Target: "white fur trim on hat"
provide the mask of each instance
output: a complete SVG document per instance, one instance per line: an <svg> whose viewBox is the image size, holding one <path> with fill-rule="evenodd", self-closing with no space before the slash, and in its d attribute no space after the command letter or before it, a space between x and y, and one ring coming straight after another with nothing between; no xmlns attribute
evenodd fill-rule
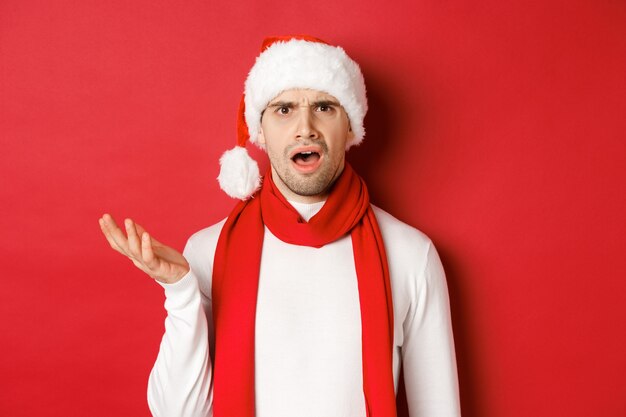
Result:
<svg viewBox="0 0 626 417"><path fill-rule="evenodd" d="M222 190L231 197L244 200L251 196L260 188L261 182L259 168L257 162L249 156L248 151L243 147L237 146L223 153L220 159L220 172L218 177L218 181Z"/></svg>
<svg viewBox="0 0 626 417"><path fill-rule="evenodd" d="M257 59L247 78L245 85L245 118L250 136L250 141L260 146L257 139L260 130L261 114L269 102L285 90L293 88L309 88L323 91L337 98L347 113L354 136L346 145L346 149L361 142L365 134L363 120L367 110L366 90L363 76L357 63L350 58L341 47L328 45L323 43L296 39L281 41L271 44Z"/></svg>

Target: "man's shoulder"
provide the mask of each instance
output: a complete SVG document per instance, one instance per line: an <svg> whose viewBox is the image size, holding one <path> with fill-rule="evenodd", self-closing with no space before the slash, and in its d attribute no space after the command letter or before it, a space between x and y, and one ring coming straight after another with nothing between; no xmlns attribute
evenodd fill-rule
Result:
<svg viewBox="0 0 626 417"><path fill-rule="evenodd" d="M183 254L196 274L200 288L203 294L210 298L211 290L211 280L213 259L220 233L226 220L226 218L217 223L199 230L190 236L184 249Z"/></svg>
<svg viewBox="0 0 626 417"><path fill-rule="evenodd" d="M199 230L192 234L188 239L187 247L195 252L210 253L214 252L222 228L227 219L225 218L214 224Z"/></svg>
<svg viewBox="0 0 626 417"><path fill-rule="evenodd" d="M372 205L373 210L377 220L386 247L403 248L413 251L427 250L432 243L430 238L420 230L415 227L403 222L379 207Z"/></svg>

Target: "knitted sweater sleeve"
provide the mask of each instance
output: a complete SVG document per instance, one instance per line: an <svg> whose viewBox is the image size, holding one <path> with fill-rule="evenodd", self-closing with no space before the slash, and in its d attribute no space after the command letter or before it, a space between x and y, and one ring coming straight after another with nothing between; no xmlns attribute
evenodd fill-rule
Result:
<svg viewBox="0 0 626 417"><path fill-rule="evenodd" d="M209 350L209 327L205 309L210 309L210 301L199 291L198 276L192 261L192 243L188 240L183 254L190 263L191 270L179 281L173 284L161 284L164 288L166 298L164 304L167 314L165 321L165 332L162 338L158 355L148 380L148 403L151 413L156 417L206 417L212 415L212 392L211 388L212 368Z"/></svg>
<svg viewBox="0 0 626 417"><path fill-rule="evenodd" d="M456 362L446 278L440 259L432 242L428 242L428 248L426 252L421 274L413 281L411 308L403 325L405 338L402 348L402 357L405 385L410 417L428 416L449 417L460 417L460 406Z"/></svg>

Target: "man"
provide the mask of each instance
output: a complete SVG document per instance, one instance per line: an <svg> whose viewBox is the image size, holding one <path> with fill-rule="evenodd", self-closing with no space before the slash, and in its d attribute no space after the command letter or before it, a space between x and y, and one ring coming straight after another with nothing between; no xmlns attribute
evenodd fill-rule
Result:
<svg viewBox="0 0 626 417"><path fill-rule="evenodd" d="M456 416L460 414L454 350L445 275L436 251L428 237L369 203L366 185L345 161L345 150L364 139L363 119L367 110L364 81L360 69L341 49L309 36L267 38L248 78L239 111L238 146L221 157L220 185L230 195L242 199L226 220L191 235L182 255L152 238L142 227L126 218L127 238L108 214L99 221L109 243L165 288L166 329L148 385L148 402L155 416L278 417L310 416L323 417L394 417L399 371L403 366L410 416ZM271 167L261 184L257 167L243 148L248 139L266 149Z"/></svg>

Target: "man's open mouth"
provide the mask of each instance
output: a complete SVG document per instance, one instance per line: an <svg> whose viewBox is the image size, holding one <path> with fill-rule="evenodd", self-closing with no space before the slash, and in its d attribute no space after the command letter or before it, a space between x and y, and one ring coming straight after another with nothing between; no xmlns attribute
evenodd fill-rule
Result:
<svg viewBox="0 0 626 417"><path fill-rule="evenodd" d="M320 158L320 153L313 151L306 151L300 152L295 154L292 159L297 165L302 166L306 166L315 164Z"/></svg>
<svg viewBox="0 0 626 417"><path fill-rule="evenodd" d="M323 157L322 155L322 151L319 146L305 146L294 149L291 155L291 159L296 170L303 174L310 174L317 170L321 163Z"/></svg>

